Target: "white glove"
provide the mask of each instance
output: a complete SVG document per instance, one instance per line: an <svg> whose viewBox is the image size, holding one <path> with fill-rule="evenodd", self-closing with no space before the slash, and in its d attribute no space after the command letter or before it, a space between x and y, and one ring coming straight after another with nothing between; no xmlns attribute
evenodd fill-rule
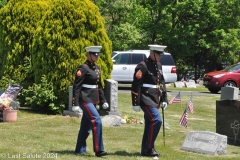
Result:
<svg viewBox="0 0 240 160"><path fill-rule="evenodd" d="M109 108L108 102L107 104L106 102L102 105L103 109L105 109Z"/></svg>
<svg viewBox="0 0 240 160"><path fill-rule="evenodd" d="M140 106L132 106L132 109L137 112L141 111L140 110Z"/></svg>
<svg viewBox="0 0 240 160"><path fill-rule="evenodd" d="M167 107L167 102L162 102L162 106L161 107L165 110Z"/></svg>
<svg viewBox="0 0 240 160"><path fill-rule="evenodd" d="M72 106L72 111L77 112L81 112L81 110L79 106Z"/></svg>

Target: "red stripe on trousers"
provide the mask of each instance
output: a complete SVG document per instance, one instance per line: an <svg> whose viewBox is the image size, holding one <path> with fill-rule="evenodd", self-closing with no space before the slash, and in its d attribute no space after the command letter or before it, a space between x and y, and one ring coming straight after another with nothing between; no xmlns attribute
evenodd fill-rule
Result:
<svg viewBox="0 0 240 160"><path fill-rule="evenodd" d="M148 146L149 150L150 148L150 147L152 143L153 136L154 124L154 119L151 113L152 112L150 112L148 107L145 107L147 112L151 118L151 125L150 136L150 140Z"/></svg>
<svg viewBox="0 0 240 160"><path fill-rule="evenodd" d="M85 108L91 119L91 121L93 128L92 126L93 136L94 147L97 153L98 151L99 148L98 147L97 135L95 134L97 134L95 121L94 118L93 118L91 113L86 104L87 103L83 103L83 105Z"/></svg>

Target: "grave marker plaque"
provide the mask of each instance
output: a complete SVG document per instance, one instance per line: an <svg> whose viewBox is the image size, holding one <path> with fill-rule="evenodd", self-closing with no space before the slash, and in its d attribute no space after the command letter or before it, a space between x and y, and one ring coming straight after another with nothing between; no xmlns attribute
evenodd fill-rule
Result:
<svg viewBox="0 0 240 160"><path fill-rule="evenodd" d="M205 131L189 131L180 149L193 152L201 153L205 154L218 155L226 154L227 150L227 136L218 134L213 132Z"/></svg>
<svg viewBox="0 0 240 160"><path fill-rule="evenodd" d="M187 88L196 88L196 83L193 81L188 81L190 82L186 82L185 85Z"/></svg>
<svg viewBox="0 0 240 160"><path fill-rule="evenodd" d="M174 87L177 88L182 88L184 86L184 82L178 81L176 82L174 82Z"/></svg>

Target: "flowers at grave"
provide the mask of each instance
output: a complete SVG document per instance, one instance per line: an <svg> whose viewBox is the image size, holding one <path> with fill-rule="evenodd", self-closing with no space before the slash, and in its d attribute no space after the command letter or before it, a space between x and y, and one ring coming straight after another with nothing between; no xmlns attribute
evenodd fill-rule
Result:
<svg viewBox="0 0 240 160"><path fill-rule="evenodd" d="M1 96L0 99L0 110L18 110L20 106L19 103L19 102L13 100L12 97L6 94L6 95Z"/></svg>
<svg viewBox="0 0 240 160"><path fill-rule="evenodd" d="M123 118L121 119L125 119L126 121L126 123L130 123L143 124L144 123L143 120L141 120L137 118L131 117L127 117L129 116L125 115L121 117Z"/></svg>

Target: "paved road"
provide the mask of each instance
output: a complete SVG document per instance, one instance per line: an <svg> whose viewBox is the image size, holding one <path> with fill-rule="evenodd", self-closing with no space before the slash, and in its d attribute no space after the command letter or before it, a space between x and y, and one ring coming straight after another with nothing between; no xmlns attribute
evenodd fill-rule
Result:
<svg viewBox="0 0 240 160"><path fill-rule="evenodd" d="M220 93L216 94L215 94L208 92L204 92L188 91L180 91L181 92L181 95L188 96L192 94L194 96L219 96L220 98L221 94ZM131 85L125 85L127 84L122 85L120 84L118 89L118 93L130 94ZM177 91L172 90L170 91L168 91L168 95L176 95L179 91L176 90Z"/></svg>

